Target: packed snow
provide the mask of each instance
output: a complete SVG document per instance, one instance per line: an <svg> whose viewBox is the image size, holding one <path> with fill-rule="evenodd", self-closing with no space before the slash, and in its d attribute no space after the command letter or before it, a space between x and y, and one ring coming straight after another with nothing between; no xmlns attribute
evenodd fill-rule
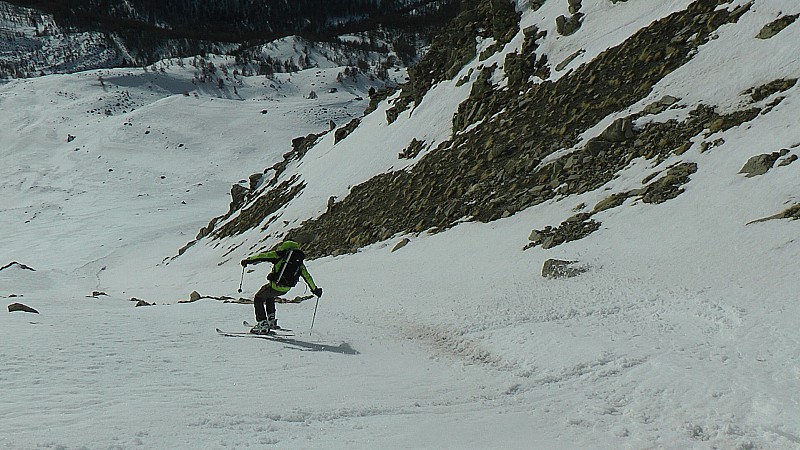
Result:
<svg viewBox="0 0 800 450"><path fill-rule="evenodd" d="M23 303L40 313L0 312L0 430L0 448L689 448L799 448L800 440L800 335L795 318L799 317L800 221L778 220L750 223L800 203L799 162L785 164L751 179L737 172L750 157L787 148L783 161L800 153L800 85L780 94L785 100L750 122L718 134L725 142L703 153L699 144L659 165L638 159L601 190L548 202L491 223L465 222L443 233L396 236L353 254L308 261L309 270L324 293L321 299L278 305L278 321L296 335L284 341L219 336L214 328L243 333L243 320L253 321L252 305L224 302L220 298L251 298L263 283L268 263L243 271L238 260L277 243L286 231L325 211L327 201L376 174L409 168L397 155L414 138L425 140L427 152L449 137L452 113L469 94L469 85L441 82L418 104L387 126L384 102L347 139L335 144L330 132L280 179L299 175L308 186L273 223L224 240L204 239L172 259L212 218L227 212L231 186L279 162L295 137L328 130L331 120L341 127L366 109L369 79L337 81L340 68L318 68L273 77L234 77L222 85L198 80L199 69L187 61L158 70L116 69L14 81L0 86L0 295L6 304ZM735 110L747 88L800 73L800 59L790 50L800 38L800 22L768 40L754 40L760 28L781 15L800 13L795 0L757 1L737 24L727 25L684 67L664 79L638 108L669 93L685 106L649 120L682 114L701 102ZM603 228L587 237L548 250L523 250L531 230L561 223L584 204L590 207L614 192L640 187L642 179L681 160L699 164L683 194L658 206L631 201L596 215ZM587 20L580 32L565 38L550 32L542 47L565 56L586 47L578 65L642 27L688 5L685 0L618 3L583 0ZM578 259L590 269L576 278L552 280L539 275L547 258ZM522 28L535 23L550 26L567 2L549 2L535 14L521 1ZM309 294L301 281L288 297ZM474 60L455 80L482 63ZM193 290L204 298L185 303ZM227 59L209 56L218 68ZM403 237L411 242L392 252ZM138 299L155 305L135 308ZM521 34L506 47L521 45Z"/></svg>

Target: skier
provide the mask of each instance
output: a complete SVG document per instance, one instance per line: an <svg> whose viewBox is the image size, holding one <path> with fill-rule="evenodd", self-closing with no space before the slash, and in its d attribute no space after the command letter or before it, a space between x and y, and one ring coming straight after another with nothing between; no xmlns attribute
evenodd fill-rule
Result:
<svg viewBox="0 0 800 450"><path fill-rule="evenodd" d="M252 264L256 264L267 261L273 264L272 270L267 276L268 283L261 287L254 297L255 316L257 323L249 332L256 334L268 334L271 329L279 329L275 315L275 298L289 291L298 281L301 275L314 295L318 297L322 296L322 289L316 286L311 276L303 262L305 255L295 241L287 240L280 244L276 250L253 255L241 261L243 267Z"/></svg>

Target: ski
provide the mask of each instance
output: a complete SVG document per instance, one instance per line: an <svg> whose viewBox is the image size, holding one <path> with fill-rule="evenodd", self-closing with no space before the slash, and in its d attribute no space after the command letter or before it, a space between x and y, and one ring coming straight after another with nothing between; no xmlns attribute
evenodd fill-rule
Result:
<svg viewBox="0 0 800 450"><path fill-rule="evenodd" d="M224 331L216 327L216 332L222 336L235 337L254 337L270 339L276 340L280 340L284 338L289 338L295 335L291 333L287 333L279 332L282 330L272 330L266 334L256 334L248 332L234 332Z"/></svg>
<svg viewBox="0 0 800 450"><path fill-rule="evenodd" d="M270 331L276 331L281 332L279 331L288 332L292 332L292 330L290 329L280 327L272 330ZM245 320L244 322L243 320L243 326L250 328L254 327L254 324L252 324Z"/></svg>

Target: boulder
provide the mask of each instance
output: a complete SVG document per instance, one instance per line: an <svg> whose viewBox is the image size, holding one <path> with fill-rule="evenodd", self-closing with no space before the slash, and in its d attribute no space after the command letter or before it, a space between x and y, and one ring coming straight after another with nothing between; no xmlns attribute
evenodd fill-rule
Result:
<svg viewBox="0 0 800 450"><path fill-rule="evenodd" d="M602 132L598 138L603 141L612 142L623 142L634 138L635 136L631 117L626 117L617 119L608 127Z"/></svg>
<svg viewBox="0 0 800 450"><path fill-rule="evenodd" d="M783 167L781 166L786 166L798 160L799 159L797 155L792 155L790 156L779 163L778 166Z"/></svg>
<svg viewBox="0 0 800 450"><path fill-rule="evenodd" d="M249 181L249 188L252 192L253 191L257 188L260 182L264 175L263 171L262 173L255 173L250 175L248 179Z"/></svg>
<svg viewBox="0 0 800 450"><path fill-rule="evenodd" d="M231 188L230 194L232 199L229 205L229 214L239 209L243 206L250 191L248 188L239 184L233 184Z"/></svg>
<svg viewBox="0 0 800 450"><path fill-rule="evenodd" d="M0 266L0 271L10 268L15 267L21 269L32 271L36 270L31 267L26 265L18 262L17 261L13 261L1 267Z"/></svg>
<svg viewBox="0 0 800 450"><path fill-rule="evenodd" d="M406 238L404 238L396 244L392 249L391 252L394 252L402 248L408 244L409 242L410 244L410 239Z"/></svg>
<svg viewBox="0 0 800 450"><path fill-rule="evenodd" d="M643 110L644 113L651 115L658 114L664 111L679 101L681 99L668 95L664 95L661 99L646 106Z"/></svg>
<svg viewBox="0 0 800 450"><path fill-rule="evenodd" d="M134 297L133 297L129 300L136 303L135 307L146 306L152 306L156 304L154 303L150 303L138 298Z"/></svg>
<svg viewBox="0 0 800 450"><path fill-rule="evenodd" d="M581 27L584 14L580 13L577 13L569 17L563 15L556 17L556 23L557 31L560 35L564 36L568 36L573 34Z"/></svg>
<svg viewBox="0 0 800 450"><path fill-rule="evenodd" d="M773 152L770 154L762 154L751 157L745 164L739 172L741 174L745 174L746 177L753 177L765 174L770 170L778 159L782 156L781 152Z"/></svg>
<svg viewBox="0 0 800 450"><path fill-rule="evenodd" d="M33 308L30 307L26 305L19 303L14 303L9 305L8 306L8 311L11 312L25 312L39 314L39 312Z"/></svg>
<svg viewBox="0 0 800 450"><path fill-rule="evenodd" d="M588 267L583 265L575 265L579 262L575 261L553 259L549 259L544 262L542 269L542 277L550 279L567 278L574 277L588 271Z"/></svg>

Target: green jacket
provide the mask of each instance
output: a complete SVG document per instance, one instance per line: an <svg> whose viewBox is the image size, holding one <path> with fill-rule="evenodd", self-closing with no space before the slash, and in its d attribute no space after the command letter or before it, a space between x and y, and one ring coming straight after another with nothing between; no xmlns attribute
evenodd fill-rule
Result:
<svg viewBox="0 0 800 450"><path fill-rule="evenodd" d="M255 264L263 262L269 262L273 264L272 270L267 276L267 281L269 279L271 288L280 293L286 293L293 287L279 285L276 281L282 273L283 268L291 252L299 252L304 256L298 244L293 241L285 241L279 245L276 250L253 255L242 261L248 264ZM300 268L300 274L312 291L318 289L313 279L307 269L305 264L301 263Z"/></svg>

